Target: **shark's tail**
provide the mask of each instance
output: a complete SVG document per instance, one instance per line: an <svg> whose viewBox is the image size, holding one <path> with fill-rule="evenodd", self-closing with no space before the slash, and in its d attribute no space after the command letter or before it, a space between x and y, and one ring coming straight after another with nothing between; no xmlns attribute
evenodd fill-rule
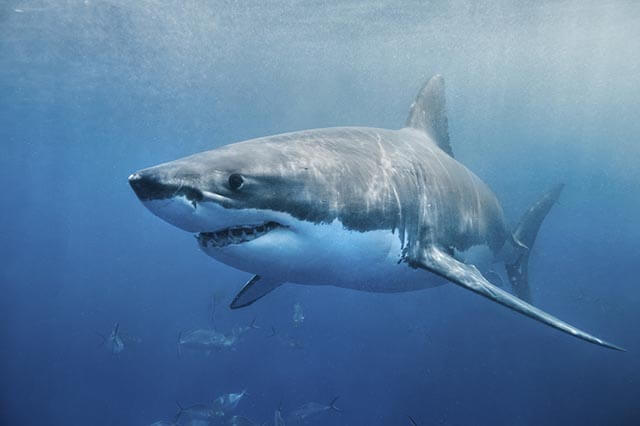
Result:
<svg viewBox="0 0 640 426"><path fill-rule="evenodd" d="M541 225L544 219L553 205L557 200L565 184L558 184L545 194L525 212L520 221L514 229L512 233L512 243L515 248L516 255L513 260L506 262L505 267L511 284L515 293L519 298L529 302L531 301L531 293L528 281L528 262L530 253Z"/></svg>

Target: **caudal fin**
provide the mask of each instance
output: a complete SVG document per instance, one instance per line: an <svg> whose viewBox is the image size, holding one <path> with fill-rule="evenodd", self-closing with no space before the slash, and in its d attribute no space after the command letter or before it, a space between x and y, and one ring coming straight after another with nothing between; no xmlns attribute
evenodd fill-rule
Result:
<svg viewBox="0 0 640 426"><path fill-rule="evenodd" d="M517 254L514 260L506 263L505 265L509 280L514 291L519 298L529 302L531 301L531 293L528 280L528 266L529 256L541 225L544 219L553 205L557 200L565 184L558 184L549 191L526 211L515 228L512 233L512 243Z"/></svg>

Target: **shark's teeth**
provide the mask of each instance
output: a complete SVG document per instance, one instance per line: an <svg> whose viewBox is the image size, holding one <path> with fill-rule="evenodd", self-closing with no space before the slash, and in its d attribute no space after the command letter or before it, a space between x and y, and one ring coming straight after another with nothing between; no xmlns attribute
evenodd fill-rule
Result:
<svg viewBox="0 0 640 426"><path fill-rule="evenodd" d="M283 228L284 226L272 221L256 225L243 225L227 228L213 232L201 232L196 237L200 246L204 248L212 247L219 248L234 244L240 244L254 240L277 228Z"/></svg>

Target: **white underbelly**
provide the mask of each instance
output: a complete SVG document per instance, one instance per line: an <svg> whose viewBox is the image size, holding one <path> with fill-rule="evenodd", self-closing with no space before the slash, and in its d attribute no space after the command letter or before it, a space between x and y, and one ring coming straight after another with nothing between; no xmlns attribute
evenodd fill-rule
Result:
<svg viewBox="0 0 640 426"><path fill-rule="evenodd" d="M371 292L402 292L422 289L444 284L445 280L424 270L413 268L401 260L402 250L398 234L387 231L358 232L349 231L340 233L335 236L341 243L332 245L327 249L335 253L319 265L313 273L303 273L296 276L294 283L306 285L331 285L339 287Z"/></svg>
<svg viewBox="0 0 640 426"><path fill-rule="evenodd" d="M384 262L373 267L368 272L363 272L361 276L355 279L341 282L337 281L333 285L340 287L355 289L363 291L388 293L412 291L429 288L445 284L446 280L425 270L412 268L405 262L399 263L395 262Z"/></svg>
<svg viewBox="0 0 640 426"><path fill-rule="evenodd" d="M207 253L222 262L242 270L264 276L275 277L291 283L306 285L329 285L372 292L403 292L433 287L445 283L443 279L424 270L411 268L406 262L401 262L402 248L398 234L387 230L381 230L362 232L345 229L337 219L334 223L317 225L306 222L295 224L296 236L292 237L287 231L276 231L266 237L236 246L232 246Z"/></svg>
<svg viewBox="0 0 640 426"><path fill-rule="evenodd" d="M388 249L385 257L370 256L367 249L362 251L359 256L353 256L339 268L328 267L329 272L320 284L330 285L364 291L384 293L393 293L417 290L433 287L444 284L445 280L424 270L410 267L408 263L401 260L402 251L398 235L386 232ZM305 280L301 280L300 284L314 284L315 280L311 277ZM375 241L363 245L373 248ZM365 240L372 236L362 235Z"/></svg>

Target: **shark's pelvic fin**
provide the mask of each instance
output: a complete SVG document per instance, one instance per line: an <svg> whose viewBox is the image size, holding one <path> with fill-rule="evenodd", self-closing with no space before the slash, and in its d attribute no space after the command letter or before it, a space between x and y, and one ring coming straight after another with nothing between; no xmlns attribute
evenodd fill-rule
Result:
<svg viewBox="0 0 640 426"><path fill-rule="evenodd" d="M531 305L511 294L489 283L473 265L468 265L460 262L437 247L432 245L423 248L419 259L410 260L410 264L415 267L420 267L441 276L458 285L481 295L491 300L557 329L589 342L616 350L624 351L624 349L593 336L570 325Z"/></svg>
<svg viewBox="0 0 640 426"><path fill-rule="evenodd" d="M558 184L545 194L523 214L521 219L512 232L512 243L515 249L518 254L512 262L505 263L505 267L512 287L518 297L529 302L531 301L531 293L528 281L528 263L530 252L534 245L537 234L544 219L553 205L558 199L565 184Z"/></svg>
<svg viewBox="0 0 640 426"><path fill-rule="evenodd" d="M405 126L426 132L439 147L453 158L453 152L450 143L448 129L448 121L446 112L445 91L444 78L440 75L434 75L422 88L411 106L409 115Z"/></svg>
<svg viewBox="0 0 640 426"><path fill-rule="evenodd" d="M236 296L229 307L232 309L236 309L248 306L264 296L282 284L282 281L262 277L258 275L254 275L244 286Z"/></svg>

